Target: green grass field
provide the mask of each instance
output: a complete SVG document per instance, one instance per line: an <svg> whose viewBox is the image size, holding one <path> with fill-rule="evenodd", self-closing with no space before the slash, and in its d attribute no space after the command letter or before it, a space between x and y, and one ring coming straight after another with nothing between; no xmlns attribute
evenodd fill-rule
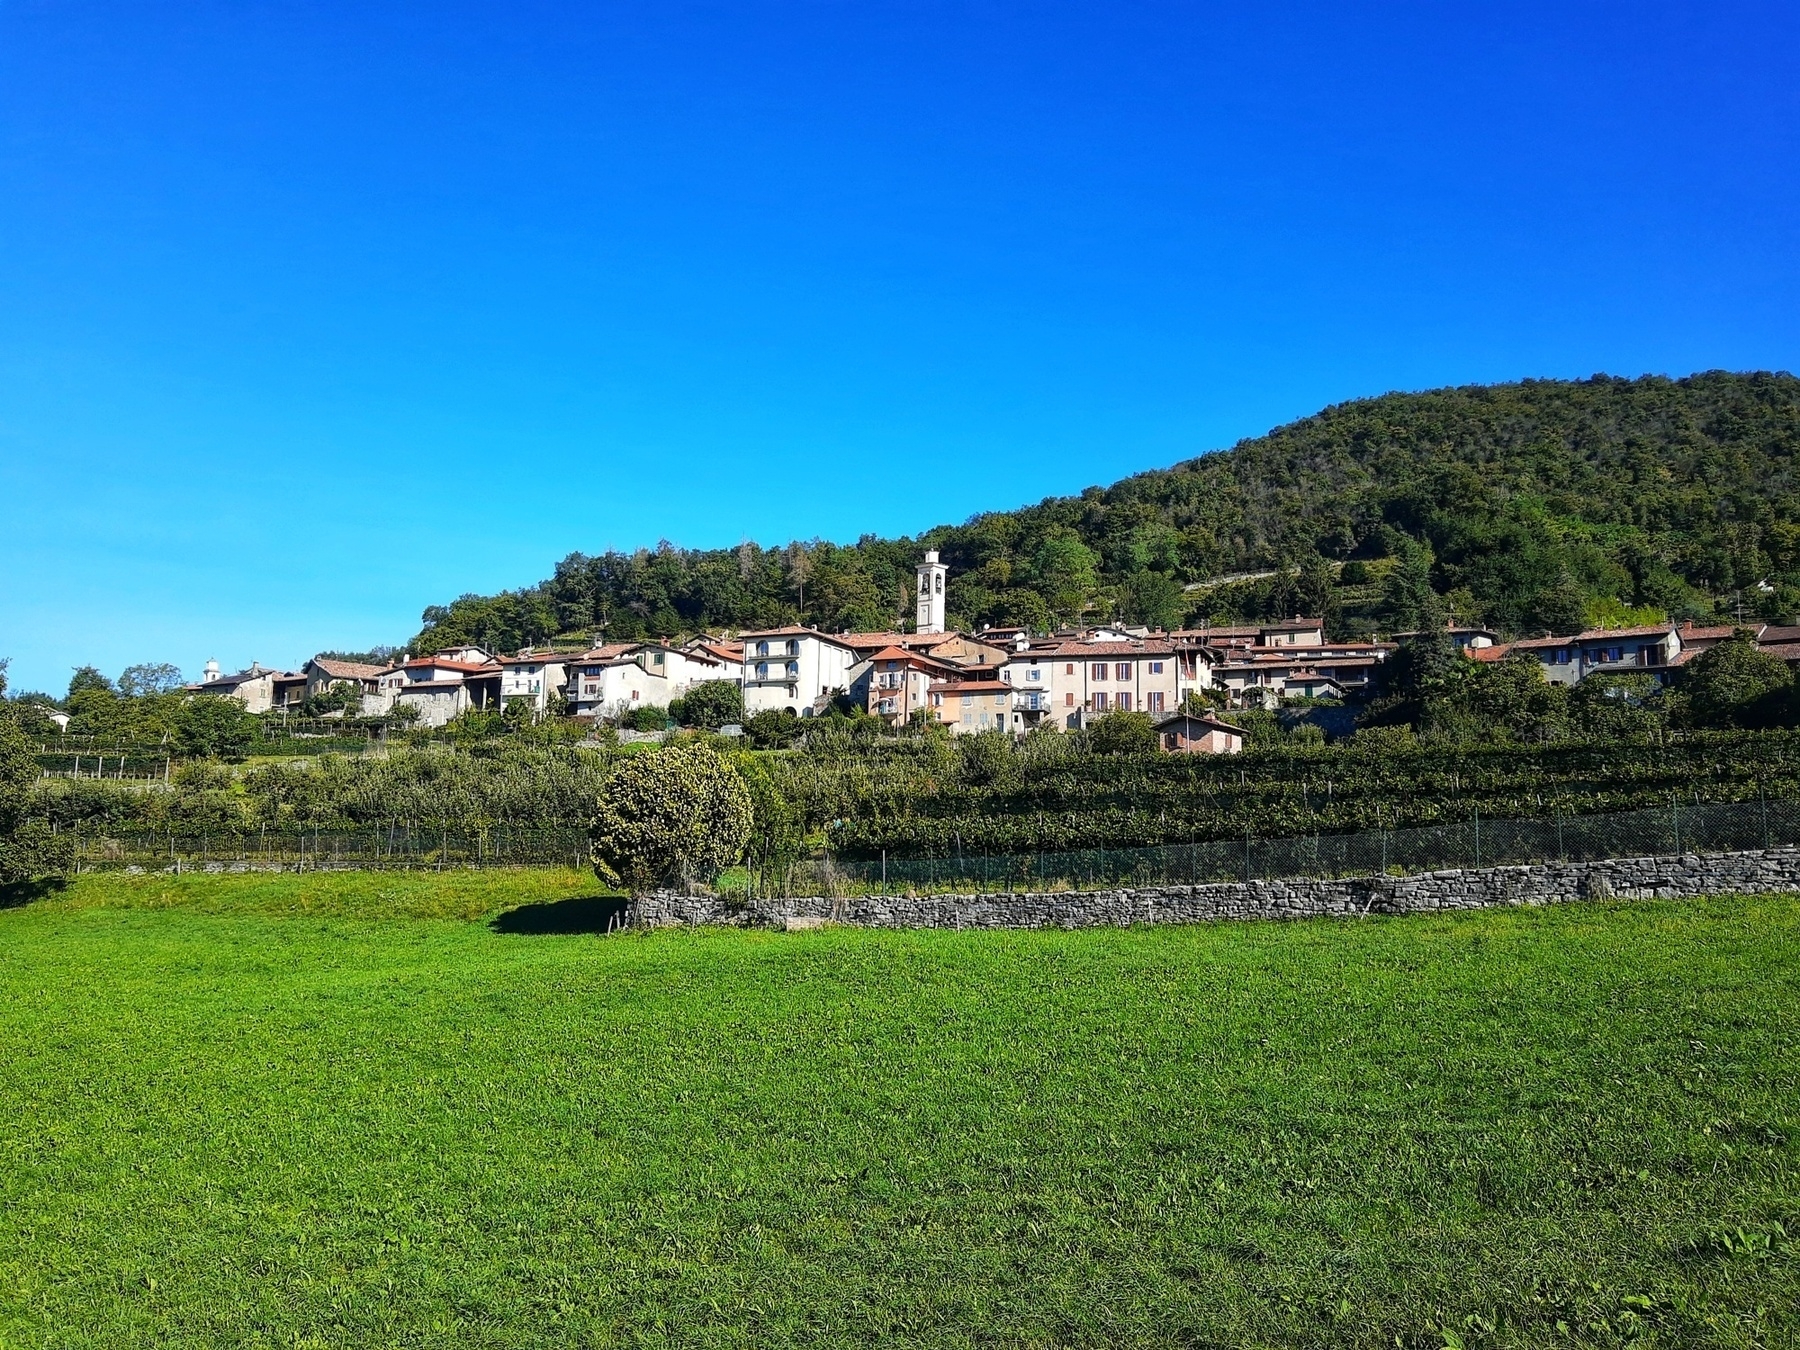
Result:
<svg viewBox="0 0 1800 1350"><path fill-rule="evenodd" d="M70 891L0 913L0 1343L12 1346L581 1346L628 1345L1209 1346L1794 1345L1800 1332L1800 901L1792 897L1494 912L1465 917L1071 933L572 933L601 909L577 873L81 879ZM493 925L493 913L521 903L530 917Z"/></svg>

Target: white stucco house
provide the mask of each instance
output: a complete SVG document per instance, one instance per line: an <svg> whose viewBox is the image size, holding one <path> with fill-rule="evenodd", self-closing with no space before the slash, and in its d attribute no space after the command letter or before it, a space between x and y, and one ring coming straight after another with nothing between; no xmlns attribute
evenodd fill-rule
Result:
<svg viewBox="0 0 1800 1350"><path fill-rule="evenodd" d="M810 716L821 710L832 695L850 690L862 664L856 649L839 638L809 628L792 626L741 634L744 647L741 675L746 716L753 716L759 712L789 710L797 716Z"/></svg>

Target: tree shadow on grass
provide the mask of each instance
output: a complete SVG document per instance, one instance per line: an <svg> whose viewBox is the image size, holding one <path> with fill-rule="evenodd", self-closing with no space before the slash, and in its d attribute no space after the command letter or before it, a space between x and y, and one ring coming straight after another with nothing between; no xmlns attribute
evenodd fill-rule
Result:
<svg viewBox="0 0 1800 1350"><path fill-rule="evenodd" d="M0 885L0 910L22 907L60 892L67 888L67 879L51 877Z"/></svg>
<svg viewBox="0 0 1800 1350"><path fill-rule="evenodd" d="M604 934L622 930L626 924L627 898L618 896L593 896L530 904L508 910L492 920L490 926L493 931L504 934L545 935Z"/></svg>

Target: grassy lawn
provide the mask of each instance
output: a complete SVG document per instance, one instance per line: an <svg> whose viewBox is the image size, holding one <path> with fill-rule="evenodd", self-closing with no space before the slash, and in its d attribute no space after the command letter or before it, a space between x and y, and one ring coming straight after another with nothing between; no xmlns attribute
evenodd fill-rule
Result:
<svg viewBox="0 0 1800 1350"><path fill-rule="evenodd" d="M1800 1336L1800 903L1792 897L1494 912L1464 917L1072 933L576 933L600 906L578 873L84 878L68 892L0 913L0 1344L23 1346L1151 1345L1795 1345ZM491 924L492 913L521 903L535 919Z"/></svg>

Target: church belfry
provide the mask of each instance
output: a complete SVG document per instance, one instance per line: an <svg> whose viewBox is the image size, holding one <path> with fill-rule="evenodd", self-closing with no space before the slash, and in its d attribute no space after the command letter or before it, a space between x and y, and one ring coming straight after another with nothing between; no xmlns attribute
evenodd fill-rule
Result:
<svg viewBox="0 0 1800 1350"><path fill-rule="evenodd" d="M935 550L926 551L924 561L917 567L917 588L916 631L923 633L940 633L945 631L945 586L947 567L939 561L939 553Z"/></svg>

